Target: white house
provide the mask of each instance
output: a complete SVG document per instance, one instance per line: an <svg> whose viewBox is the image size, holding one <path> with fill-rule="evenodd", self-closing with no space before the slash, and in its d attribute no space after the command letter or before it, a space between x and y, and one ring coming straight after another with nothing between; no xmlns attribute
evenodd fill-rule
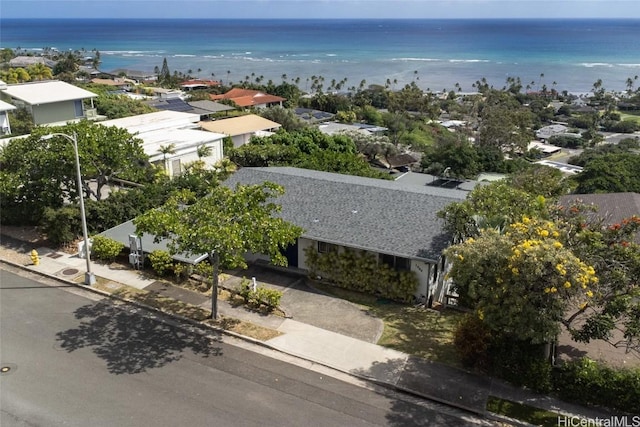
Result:
<svg viewBox="0 0 640 427"><path fill-rule="evenodd" d="M99 118L94 107L93 101L98 95L94 93L61 81L40 81L28 83L11 84L0 90L0 97L17 108L26 108L33 117L34 125L62 125L84 119L95 120Z"/></svg>
<svg viewBox="0 0 640 427"><path fill-rule="evenodd" d="M142 147L152 163L162 165L170 176L178 176L183 172L185 165L198 160L204 161L206 166L212 166L223 158L223 144L224 134L200 130L198 123L200 119L200 114L185 113L167 110L101 122L104 126L115 126L126 130L143 141ZM211 151L210 155L201 159L197 156L199 147L208 147ZM163 153L164 148L173 147L172 151Z"/></svg>
<svg viewBox="0 0 640 427"><path fill-rule="evenodd" d="M16 107L3 101L0 101L0 136L8 135L11 133L10 120L9 122L8 112L16 109Z"/></svg>

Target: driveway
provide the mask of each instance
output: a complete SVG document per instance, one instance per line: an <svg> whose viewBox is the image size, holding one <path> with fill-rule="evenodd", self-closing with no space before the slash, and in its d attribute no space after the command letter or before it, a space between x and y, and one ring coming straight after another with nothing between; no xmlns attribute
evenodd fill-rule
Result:
<svg viewBox="0 0 640 427"><path fill-rule="evenodd" d="M248 269L229 272L232 276L224 281L224 287L237 287L244 277L250 280L255 277L258 284L284 292L280 305L290 317L297 321L354 338L376 344L383 330L383 321L368 314L364 309L357 305L325 294L313 288L310 284L306 276L294 273L273 269L257 264L251 264Z"/></svg>

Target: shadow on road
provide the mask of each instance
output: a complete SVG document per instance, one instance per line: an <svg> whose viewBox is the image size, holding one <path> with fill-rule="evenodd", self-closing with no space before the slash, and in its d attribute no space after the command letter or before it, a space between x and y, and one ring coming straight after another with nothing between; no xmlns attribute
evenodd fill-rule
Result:
<svg viewBox="0 0 640 427"><path fill-rule="evenodd" d="M78 327L57 333L56 338L61 348L69 352L90 347L95 354L106 362L109 372L116 374L133 374L142 373L154 368L158 368L182 358L185 351L190 350L193 354L205 357L222 355L221 347L215 347L211 338L182 329L145 316L134 308L126 310L107 301L103 301L78 308L75 312L75 316L80 322ZM214 341L220 341L219 337Z"/></svg>

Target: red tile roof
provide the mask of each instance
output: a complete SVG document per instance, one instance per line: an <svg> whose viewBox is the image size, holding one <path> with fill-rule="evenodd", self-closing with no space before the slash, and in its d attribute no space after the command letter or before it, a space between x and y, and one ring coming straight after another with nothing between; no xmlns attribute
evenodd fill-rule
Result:
<svg viewBox="0 0 640 427"><path fill-rule="evenodd" d="M239 88L233 88L226 93L221 95L210 95L211 99L214 100L228 99L234 101L239 107L246 107L284 102L287 99L280 97L264 93L259 91Z"/></svg>

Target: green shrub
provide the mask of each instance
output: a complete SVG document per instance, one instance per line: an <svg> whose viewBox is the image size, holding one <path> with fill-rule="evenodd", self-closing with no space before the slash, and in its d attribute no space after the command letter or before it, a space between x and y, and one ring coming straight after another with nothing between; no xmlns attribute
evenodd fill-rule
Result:
<svg viewBox="0 0 640 427"><path fill-rule="evenodd" d="M159 250L155 250L148 255L148 258L155 273L162 276L173 270L174 266L172 257L167 251Z"/></svg>
<svg viewBox="0 0 640 427"><path fill-rule="evenodd" d="M194 270L192 264L182 263L176 262L173 266L173 274L174 272L176 282L180 282L185 280L190 277Z"/></svg>
<svg viewBox="0 0 640 427"><path fill-rule="evenodd" d="M113 261L121 253L125 246L125 245L115 240L99 235L97 235L92 238L91 253L95 258L106 261Z"/></svg>
<svg viewBox="0 0 640 427"><path fill-rule="evenodd" d="M464 365L470 367L484 370L489 367L488 353L488 349L491 337L490 331L476 315L467 313L457 326L454 335L454 346Z"/></svg>
<svg viewBox="0 0 640 427"><path fill-rule="evenodd" d="M243 277L238 293L245 301L248 304L255 307L259 307L263 305L267 306L270 310L277 308L279 306L283 293L277 290L266 288L260 285L258 285L254 291L251 281Z"/></svg>
<svg viewBox="0 0 640 427"><path fill-rule="evenodd" d="M60 245L72 242L79 236L82 228L79 208L76 206L66 206L58 209L46 208L44 211L41 223L43 230L50 242L56 245Z"/></svg>
<svg viewBox="0 0 640 427"><path fill-rule="evenodd" d="M630 369L618 369L612 368L587 358L583 358L578 360L565 363L555 371L554 380L555 389L561 398L585 404L604 406L612 409L624 411L633 414L640 414L640 368Z"/></svg>
<svg viewBox="0 0 640 427"><path fill-rule="evenodd" d="M323 254L319 254L314 247L310 247L305 250L307 264L312 276L320 276L339 287L360 292L372 294L396 301L409 302L413 297L418 285L418 279L413 271L397 271L385 264L379 263L377 258L374 254L364 251L347 249L341 252L331 252Z"/></svg>
<svg viewBox="0 0 640 427"><path fill-rule="evenodd" d="M206 262L201 262L196 265L194 270L195 274L199 275L202 283L206 283L212 278L213 272L213 267L210 263L205 261Z"/></svg>
<svg viewBox="0 0 640 427"><path fill-rule="evenodd" d="M537 392L546 393L553 389L552 374L552 366L544 356L544 346L521 341L511 336L492 337L488 350L491 366L489 372L515 385L527 387Z"/></svg>

